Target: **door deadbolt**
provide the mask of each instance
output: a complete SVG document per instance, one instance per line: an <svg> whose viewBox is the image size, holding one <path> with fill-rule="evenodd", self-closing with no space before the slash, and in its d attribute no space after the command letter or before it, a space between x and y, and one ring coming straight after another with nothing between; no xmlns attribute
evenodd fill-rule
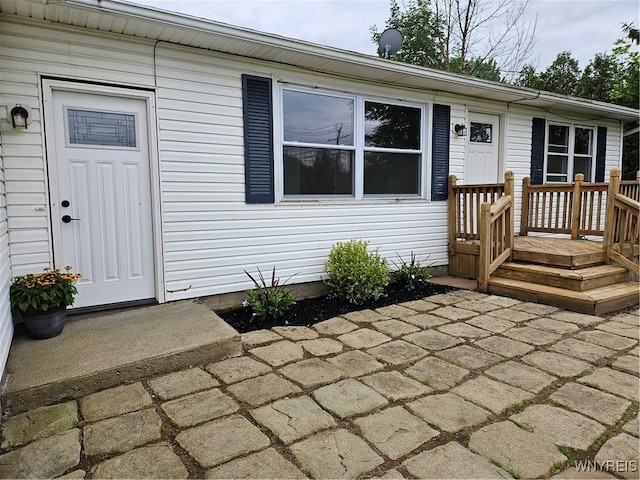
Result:
<svg viewBox="0 0 640 480"><path fill-rule="evenodd" d="M77 221L82 219L79 219L73 218L69 215L64 215L62 218L62 222L66 223L70 223L72 221Z"/></svg>
<svg viewBox="0 0 640 480"><path fill-rule="evenodd" d="M67 200L62 200L61 202L61 206L64 207L68 207L70 206L70 202Z"/></svg>

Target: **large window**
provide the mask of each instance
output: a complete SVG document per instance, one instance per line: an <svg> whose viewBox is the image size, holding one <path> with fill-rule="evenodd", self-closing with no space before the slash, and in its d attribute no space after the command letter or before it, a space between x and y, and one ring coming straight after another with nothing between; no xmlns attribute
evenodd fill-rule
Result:
<svg viewBox="0 0 640 480"><path fill-rule="evenodd" d="M548 124L547 149L546 182L571 182L576 174L580 173L584 174L585 181L592 181L594 171L593 166L593 159L595 148L594 128L590 127L556 124Z"/></svg>
<svg viewBox="0 0 640 480"><path fill-rule="evenodd" d="M282 139L284 196L289 198L302 197L408 197L421 195L423 155L423 108L419 106L368 100L361 97L282 88Z"/></svg>

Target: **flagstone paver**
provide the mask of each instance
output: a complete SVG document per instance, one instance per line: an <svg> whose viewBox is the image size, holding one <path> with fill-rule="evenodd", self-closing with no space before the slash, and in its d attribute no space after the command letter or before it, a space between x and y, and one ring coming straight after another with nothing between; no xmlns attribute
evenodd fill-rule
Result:
<svg viewBox="0 0 640 480"><path fill-rule="evenodd" d="M358 381L353 379L346 379L333 384L322 387L314 391L312 395L317 402L325 409L341 418L345 418L366 413L385 405L389 402L386 399L373 389Z"/></svg>
<svg viewBox="0 0 640 480"><path fill-rule="evenodd" d="M629 401L585 385L574 383L567 383L553 393L549 398L553 401L565 406L573 410L593 418L608 425L613 425L623 414L632 403Z"/></svg>
<svg viewBox="0 0 640 480"><path fill-rule="evenodd" d="M78 415L76 401L71 401L59 404L35 409L9 418L4 421L2 425L2 448L19 446L43 438L74 428L78 423Z"/></svg>
<svg viewBox="0 0 640 480"><path fill-rule="evenodd" d="M453 433L465 428L481 423L489 417L490 413L459 396L452 393L442 393L444 394L429 395L418 399L406 405L409 410L416 415L435 427Z"/></svg>
<svg viewBox="0 0 640 480"><path fill-rule="evenodd" d="M67 431L35 441L19 449L0 455L0 478L52 478L62 474L69 469L79 464L81 449L79 429L72 429Z"/></svg>
<svg viewBox="0 0 640 480"><path fill-rule="evenodd" d="M273 448L268 449L239 458L209 470L205 476L206 479L305 479L308 478L292 463L281 455Z"/></svg>
<svg viewBox="0 0 640 480"><path fill-rule="evenodd" d="M360 324L361 323L370 323L383 320L390 318L377 312L369 309L362 310L346 313L341 316L352 322Z"/></svg>
<svg viewBox="0 0 640 480"><path fill-rule="evenodd" d="M591 365L581 360L578 360L567 356L552 352L537 351L523 357L522 360L527 363L553 374L562 377L572 377L580 374L590 369Z"/></svg>
<svg viewBox="0 0 640 480"><path fill-rule="evenodd" d="M500 306L488 301L472 300L467 300L455 304L455 307L480 313L486 313L490 311L495 310L500 308Z"/></svg>
<svg viewBox="0 0 640 480"><path fill-rule="evenodd" d="M558 311L559 309L553 306L538 303L528 302L523 302L510 307L514 310L519 310L524 312L528 312L536 316L545 316Z"/></svg>
<svg viewBox="0 0 640 480"><path fill-rule="evenodd" d="M532 393L510 385L490 379L484 376L480 376L463 383L451 390L451 391L488 409L497 414L501 413L509 407L520 403L533 397Z"/></svg>
<svg viewBox="0 0 640 480"><path fill-rule="evenodd" d="M164 403L160 407L171 420L175 424L180 427L187 427L192 426L226 415L236 412L239 408L237 403L218 389L214 389L194 394Z"/></svg>
<svg viewBox="0 0 640 480"><path fill-rule="evenodd" d="M623 430L626 432L636 436L636 437L640 436L640 419L639 417L635 417L635 418L626 423L623 427Z"/></svg>
<svg viewBox="0 0 640 480"><path fill-rule="evenodd" d="M627 337L633 339L638 339L640 336L640 327L637 325L631 325L627 323L621 322L615 322L607 322L597 326L596 328L600 330L615 334L620 336Z"/></svg>
<svg viewBox="0 0 640 480"><path fill-rule="evenodd" d="M377 308L375 311L387 317L395 318L399 318L414 314L416 312L409 308L399 305L390 305L385 307Z"/></svg>
<svg viewBox="0 0 640 480"><path fill-rule="evenodd" d="M638 401L640 396L638 385L638 377L604 367L596 370L592 373L578 379L579 383L584 383L617 395L633 400Z"/></svg>
<svg viewBox="0 0 640 480"><path fill-rule="evenodd" d="M431 312L432 314L454 321L464 320L478 315L478 313L472 311L459 308L451 306L446 306L435 310Z"/></svg>
<svg viewBox="0 0 640 480"><path fill-rule="evenodd" d="M613 355L614 351L606 348L575 339L570 338L559 341L550 347L551 350L590 362L595 362L603 358Z"/></svg>
<svg viewBox="0 0 640 480"><path fill-rule="evenodd" d="M481 316L473 317L465 322L469 324L480 328L487 331L494 333L501 333L513 327L517 324L511 321L493 316L487 315L479 315Z"/></svg>
<svg viewBox="0 0 640 480"><path fill-rule="evenodd" d="M509 418L522 426L531 427L535 433L540 433L553 443L559 446L565 446L580 450L586 450L607 428L597 422L575 412L571 412L565 409L549 405L531 405L521 412Z"/></svg>
<svg viewBox="0 0 640 480"><path fill-rule="evenodd" d="M578 326L569 322L561 321L549 318L540 318L527 322L526 325L531 327L550 331L562 335L575 332L575 331L580 330Z"/></svg>
<svg viewBox="0 0 640 480"><path fill-rule="evenodd" d="M87 474L88 473L84 470L78 469L80 470L74 470L68 473L61 476L55 478L62 479L69 479L80 480L84 480Z"/></svg>
<svg viewBox="0 0 640 480"><path fill-rule="evenodd" d="M427 331L418 332L406 335L403 339L428 350L443 350L463 343L463 340L457 338L434 330L425 330Z"/></svg>
<svg viewBox="0 0 640 480"><path fill-rule="evenodd" d="M335 426L335 422L332 416L321 408L308 395L295 398L279 400L273 403L251 411L251 416L258 422L273 432L285 444L289 444L320 430Z"/></svg>
<svg viewBox="0 0 640 480"><path fill-rule="evenodd" d="M492 333L482 329L468 324L463 322L454 323L448 324L438 327L438 331L456 337L461 337L471 339L482 338L490 336Z"/></svg>
<svg viewBox="0 0 640 480"><path fill-rule="evenodd" d="M430 313L419 313L419 314L403 317L401 320L405 322L416 326L424 329L434 327L440 325L446 324L451 322L451 320L438 316L434 315Z"/></svg>
<svg viewBox="0 0 640 480"><path fill-rule="evenodd" d="M449 305L454 304L461 301L461 297L453 294L453 293L439 294L428 297L428 301L444 305Z"/></svg>
<svg viewBox="0 0 640 480"><path fill-rule="evenodd" d="M534 350L534 347L528 344L507 338L496 336L491 337L479 340L473 343L474 346L477 346L492 353L508 358L521 356Z"/></svg>
<svg viewBox="0 0 640 480"><path fill-rule="evenodd" d="M307 340L299 342L305 351L314 356L324 356L341 352L343 349L343 344L336 340L328 338L317 338L319 339Z"/></svg>
<svg viewBox="0 0 640 480"><path fill-rule="evenodd" d="M640 363L637 357L632 355L628 355L617 358L616 361L612 365L613 369L614 368L633 375L640 376Z"/></svg>
<svg viewBox="0 0 640 480"><path fill-rule="evenodd" d="M475 369L488 366L504 360L498 356L477 348L467 345L461 345L447 350L436 352L435 355L443 359L469 369Z"/></svg>
<svg viewBox="0 0 640 480"><path fill-rule="evenodd" d="M360 438L344 429L340 429L335 431L319 433L290 447L292 452L300 464L316 478L337 479L345 479L356 478L382 464L384 460L378 455Z"/></svg>
<svg viewBox="0 0 640 480"><path fill-rule="evenodd" d="M629 354L638 357L636 356L640 356L640 347L636 346L636 347L632 349L628 352Z"/></svg>
<svg viewBox="0 0 640 480"><path fill-rule="evenodd" d="M551 477L551 479L574 480L604 480L613 479L617 478L608 473L601 470L587 471L578 471L578 469L574 467L570 467L562 472L555 475Z"/></svg>
<svg viewBox="0 0 640 480"><path fill-rule="evenodd" d="M421 330L420 328L402 321L394 319L386 320L373 323L372 326L376 329L385 334L393 338L399 337L407 334L416 332Z"/></svg>
<svg viewBox="0 0 640 480"><path fill-rule="evenodd" d="M296 361L303 359L304 355L303 348L298 344L287 340L283 340L269 345L255 348L249 351L252 354L272 366L277 367Z"/></svg>
<svg viewBox="0 0 640 480"><path fill-rule="evenodd" d="M562 337L555 333L526 326L512 328L502 334L516 340L538 346L548 345L557 341Z"/></svg>
<svg viewBox="0 0 640 480"><path fill-rule="evenodd" d="M321 359L316 358L312 358L288 365L278 370L278 373L306 388L314 387L334 382L344 377L344 372L337 367Z"/></svg>
<svg viewBox="0 0 640 480"><path fill-rule="evenodd" d="M392 401L404 399L412 398L429 393L434 390L417 381L407 377L396 371L382 372L372 374L361 378L361 381L372 388L385 397Z"/></svg>
<svg viewBox="0 0 640 480"><path fill-rule="evenodd" d="M537 393L547 387L555 381L556 377L530 366L514 361L508 361L489 368L484 372L487 376L492 377L503 382L534 393Z"/></svg>
<svg viewBox="0 0 640 480"><path fill-rule="evenodd" d="M147 443L160 440L161 436L161 419L152 408L140 411L128 413L121 416L110 418L91 424L84 428L84 451L88 456L116 453L122 453Z"/></svg>
<svg viewBox="0 0 640 480"><path fill-rule="evenodd" d="M390 341L391 338L378 331L366 328L360 328L360 329L338 336L337 338L346 345L355 349L370 348L381 344Z"/></svg>
<svg viewBox="0 0 640 480"><path fill-rule="evenodd" d="M407 478L401 474L399 471L395 469L391 469L378 477L376 477L382 480L394 480Z"/></svg>
<svg viewBox="0 0 640 480"><path fill-rule="evenodd" d="M578 333L574 338L585 341L608 348L615 350L623 350L633 346L637 343L638 339L629 338L598 330L595 330Z"/></svg>
<svg viewBox="0 0 640 480"><path fill-rule="evenodd" d="M515 307L513 308L508 308L491 311L486 313L489 316L491 316L512 322L517 324L521 324L530 320L537 318L538 315L532 312L528 311L519 310Z"/></svg>
<svg viewBox="0 0 640 480"><path fill-rule="evenodd" d="M185 451L190 455L202 466L206 468L212 467L232 459L270 446L270 439L256 427L243 417L235 415L220 419L192 428L183 431L176 436L176 440Z"/></svg>
<svg viewBox="0 0 640 480"><path fill-rule="evenodd" d="M630 312L632 313L621 313L616 315L611 318L612 321L626 323L630 325L640 326L640 315L638 311L634 312L636 313Z"/></svg>
<svg viewBox="0 0 640 480"><path fill-rule="evenodd" d="M508 297L501 296L495 295L489 295L482 298L482 301L489 302L497 305L504 308L509 308L523 303L519 300Z"/></svg>
<svg viewBox="0 0 640 480"><path fill-rule="evenodd" d="M621 433L607 441L598 452L595 457L595 462L613 462L609 468L616 473L624 478L633 479L637 479L640 467L639 464L640 457L638 447L638 439L625 433Z"/></svg>
<svg viewBox="0 0 640 480"><path fill-rule="evenodd" d="M355 324L343 318L339 317L335 317L316 324L312 326L317 332L323 335L340 335L358 329L358 325Z"/></svg>
<svg viewBox="0 0 640 480"><path fill-rule="evenodd" d="M188 472L184 465L168 444L159 444L135 449L123 454L100 463L92 469L92 478L111 478L116 479L120 478L161 479L184 479L188 478Z"/></svg>
<svg viewBox="0 0 640 480"><path fill-rule="evenodd" d="M286 338L293 341L306 340L317 338L319 336L317 332L310 328L302 326L279 326L271 328L273 331Z"/></svg>
<svg viewBox="0 0 640 480"><path fill-rule="evenodd" d="M123 414L144 408L152 404L152 400L149 394L139 382L133 384L116 387L101 391L84 397L80 399L80 409L83 416L86 421L95 421Z"/></svg>
<svg viewBox="0 0 640 480"><path fill-rule="evenodd" d="M421 299L422 300L417 300L406 302L401 303L400 305L415 311L423 313L439 308L439 306L433 302Z"/></svg>
<svg viewBox="0 0 640 480"><path fill-rule="evenodd" d="M591 315L574 312L566 311L559 311L549 315L549 317L557 320L564 321L577 324L582 327L587 327L599 323L603 321L603 319L599 317Z"/></svg>
<svg viewBox="0 0 640 480"><path fill-rule="evenodd" d="M214 375L222 381L227 384L235 383L244 380L262 375L271 371L270 367L250 357L243 356L232 358L215 363L206 366L207 371Z"/></svg>
<svg viewBox="0 0 640 480"><path fill-rule="evenodd" d="M383 369L384 365L379 362L372 356L358 350L354 350L326 359L331 363L339 368L349 377L357 377Z"/></svg>
<svg viewBox="0 0 640 480"><path fill-rule="evenodd" d="M437 390L449 389L461 381L470 371L434 357L427 357L405 370L405 373L414 378Z"/></svg>
<svg viewBox="0 0 640 480"><path fill-rule="evenodd" d="M414 362L426 356L428 352L419 347L402 340L395 340L367 350L367 352L375 357L379 360L388 364L395 365L399 365Z"/></svg>
<svg viewBox="0 0 640 480"><path fill-rule="evenodd" d="M266 375L250 379L231 385L227 390L237 398L253 406L258 406L269 402L301 391L302 390L291 382L272 373Z"/></svg>
<svg viewBox="0 0 640 480"><path fill-rule="evenodd" d="M403 465L409 473L417 478L426 479L494 479L499 478L512 479L510 475L502 469L493 464L485 458L468 450L458 443L452 441L448 443L420 453L404 461Z"/></svg>
<svg viewBox="0 0 640 480"><path fill-rule="evenodd" d="M273 331L264 329L249 332L241 334L241 340L242 344L246 347L252 347L269 343L280 340L282 340L282 337Z"/></svg>
<svg viewBox="0 0 640 480"><path fill-rule="evenodd" d="M155 378L149 381L149 386L152 390L154 394L162 400L168 400L199 391L217 387L219 384L211 375L200 368L192 368L175 372Z"/></svg>
<svg viewBox="0 0 640 480"><path fill-rule="evenodd" d="M359 426L364 437L380 451L393 460L405 456L426 442L440 434L441 433L431 428L422 420L412 415L399 405L355 420L354 423Z"/></svg>
<svg viewBox="0 0 640 480"><path fill-rule="evenodd" d="M471 434L469 442L469 448L474 451L501 465L503 468L524 478L535 478L547 474L556 463L564 462L568 459L559 451L555 445L542 434L534 433L521 429L509 420L488 425Z"/></svg>

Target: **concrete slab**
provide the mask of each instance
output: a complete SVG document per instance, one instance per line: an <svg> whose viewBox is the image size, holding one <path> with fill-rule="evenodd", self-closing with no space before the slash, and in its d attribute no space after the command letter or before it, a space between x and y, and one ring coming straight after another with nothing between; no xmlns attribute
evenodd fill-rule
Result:
<svg viewBox="0 0 640 480"><path fill-rule="evenodd" d="M69 318L61 336L45 340L33 340L25 336L14 337L8 361L3 404L13 415L35 407L50 404L65 398L75 398L126 382L157 374L167 373L193 365L212 362L239 355L242 347L239 334L206 306L190 301L184 301L169 304Z"/></svg>

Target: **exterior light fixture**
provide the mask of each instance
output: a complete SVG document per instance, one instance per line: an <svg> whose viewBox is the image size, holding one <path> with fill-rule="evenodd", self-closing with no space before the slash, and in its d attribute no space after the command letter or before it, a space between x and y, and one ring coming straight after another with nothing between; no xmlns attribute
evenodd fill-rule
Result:
<svg viewBox="0 0 640 480"><path fill-rule="evenodd" d="M463 137L461 136L466 136L466 126L463 124L457 124L454 126L454 130L457 135Z"/></svg>
<svg viewBox="0 0 640 480"><path fill-rule="evenodd" d="M11 119L13 128L19 130L17 129L22 129L27 130L27 121L29 114L27 110L19 104L17 104L10 110Z"/></svg>

